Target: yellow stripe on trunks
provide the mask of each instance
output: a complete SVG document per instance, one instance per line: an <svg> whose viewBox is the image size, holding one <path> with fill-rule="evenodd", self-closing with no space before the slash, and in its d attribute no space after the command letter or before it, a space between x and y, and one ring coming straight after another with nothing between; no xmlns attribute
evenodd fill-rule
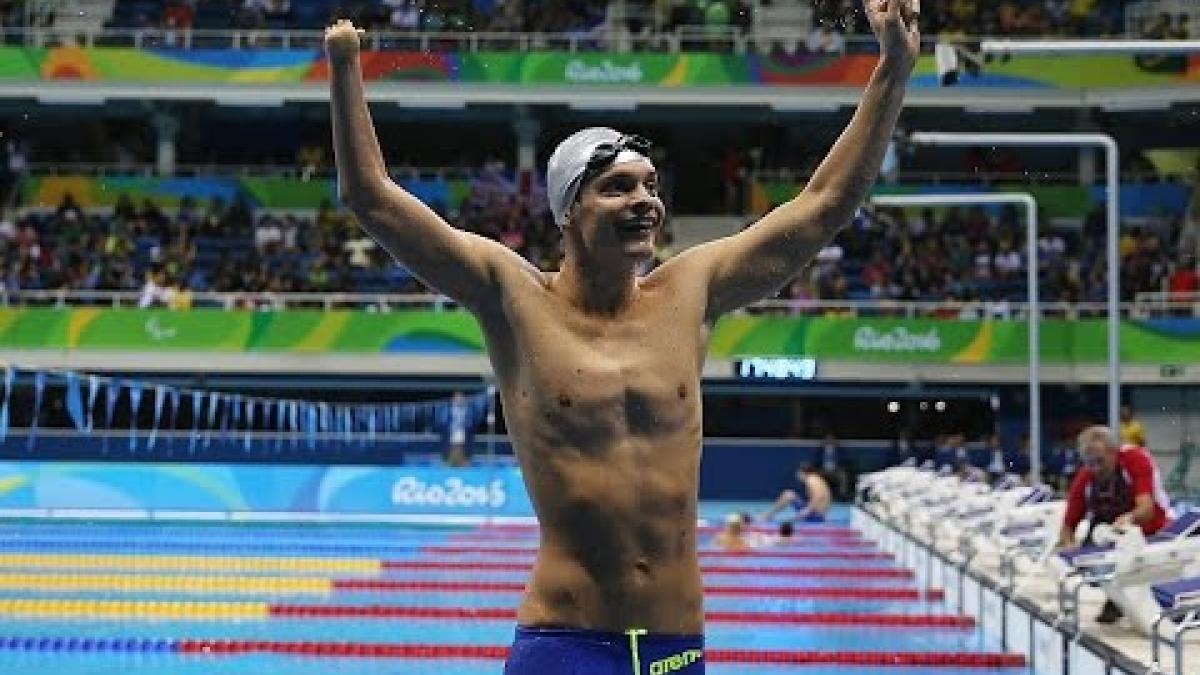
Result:
<svg viewBox="0 0 1200 675"><path fill-rule="evenodd" d="M122 600L62 599L23 598L18 599L0 598L0 616L79 617L93 618L202 619L264 619L270 616L269 604L264 602L201 602Z"/></svg>
<svg viewBox="0 0 1200 675"><path fill-rule="evenodd" d="M0 568L107 569L196 570L214 572L280 572L378 575L382 568L380 560L363 558L340 559L305 557L255 557L141 554L106 554L8 553L0 555Z"/></svg>
<svg viewBox="0 0 1200 675"><path fill-rule="evenodd" d="M329 595L334 587L329 578L248 576L203 576L78 574L0 573L0 589L61 592L84 591L104 591L129 593L160 592L193 594Z"/></svg>

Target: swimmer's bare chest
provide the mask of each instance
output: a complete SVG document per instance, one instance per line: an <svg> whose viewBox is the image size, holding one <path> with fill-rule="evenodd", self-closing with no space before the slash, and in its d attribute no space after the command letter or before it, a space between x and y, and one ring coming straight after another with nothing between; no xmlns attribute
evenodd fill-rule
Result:
<svg viewBox="0 0 1200 675"><path fill-rule="evenodd" d="M702 426L699 384L707 335L699 300L661 286L644 292L626 312L600 317L584 314L550 294L513 308L499 335L489 328L489 345L500 381L506 418L542 527L542 547L520 620L606 627L629 622L660 624L654 612L665 611L677 622L681 607L699 607L699 580L695 560L695 507Z"/></svg>
<svg viewBox="0 0 1200 675"><path fill-rule="evenodd" d="M583 456L601 460L607 449L624 441L665 440L699 423L699 383L708 333L698 295L666 283L639 290L629 307L617 313L605 315L586 313L544 288L510 300L500 321L485 322L490 353L500 381L510 431L533 447L565 445L577 449Z"/></svg>

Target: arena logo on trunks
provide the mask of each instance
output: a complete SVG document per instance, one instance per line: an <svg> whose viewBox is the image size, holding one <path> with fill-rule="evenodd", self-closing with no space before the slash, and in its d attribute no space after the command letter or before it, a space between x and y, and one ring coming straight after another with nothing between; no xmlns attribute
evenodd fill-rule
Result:
<svg viewBox="0 0 1200 675"><path fill-rule="evenodd" d="M392 500L394 504L405 506L454 507L470 508L477 507L499 508L505 505L508 497L503 480L498 479L485 484L471 484L458 477L448 477L438 483L430 483L413 476L407 476L396 480L392 490Z"/></svg>
<svg viewBox="0 0 1200 675"><path fill-rule="evenodd" d="M681 670L703 658L703 652L699 649L690 649L683 652L666 657L650 663L649 670L650 675L664 675Z"/></svg>

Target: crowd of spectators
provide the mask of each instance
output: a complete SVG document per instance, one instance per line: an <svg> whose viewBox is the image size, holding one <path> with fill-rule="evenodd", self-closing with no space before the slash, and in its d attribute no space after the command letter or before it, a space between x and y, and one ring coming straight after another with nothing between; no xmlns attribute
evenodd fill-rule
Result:
<svg viewBox="0 0 1200 675"><path fill-rule="evenodd" d="M315 28L335 17L348 17L369 28L404 30L574 32L589 30L606 22L610 3L603 0L306 0L171 0L164 3L141 0L119 0L111 24L118 27L211 28ZM1123 33L1125 0L1002 0L998 2L958 0L923 5L923 29L928 35L961 34L1098 36ZM624 16L631 34L673 29L682 25L728 26L748 30L753 26L755 7L802 2L812 8L813 23L841 34L865 34L870 32L858 0L628 0Z"/></svg>
<svg viewBox="0 0 1200 675"><path fill-rule="evenodd" d="M311 217L256 209L241 195L229 202L217 197L203 204L185 196L175 209L165 209L147 199L138 203L123 194L111 210L81 208L70 194L52 212L27 212L19 218L0 218L0 290L81 290L142 291L142 303L187 307L193 291L252 294L354 292L420 293L429 290L390 259L357 224L349 213L324 202ZM557 266L560 253L559 234L548 213L540 186L523 186L498 163L488 163L471 180L468 195L456 211L438 205L444 216L461 228L498 240L545 269Z"/></svg>
<svg viewBox="0 0 1200 675"><path fill-rule="evenodd" d="M535 32L571 32L589 30L605 20L607 3L603 0L305 0L170 0L166 2L139 0L118 0L109 24L114 27L183 29L187 28L287 29L316 29L337 18L349 18L367 29L442 31Z"/></svg>
<svg viewBox="0 0 1200 675"><path fill-rule="evenodd" d="M992 210L976 207L914 210L880 209L863 215L818 257L818 261L781 292L780 298L789 300L793 310L801 312L819 300L890 300L946 303L946 318L980 319L985 317L1008 318L1013 315L1013 304L1027 300L1025 226L1016 208ZM1099 208L1086 218L1082 230L1043 227L1038 239L1039 297L1045 303L1102 303L1106 298L1105 219ZM1185 229L1183 216L1155 224L1124 228L1120 242L1122 300L1133 300L1138 293L1169 290L1178 294L1200 291L1196 269L1195 234Z"/></svg>
<svg viewBox="0 0 1200 675"><path fill-rule="evenodd" d="M164 210L148 199L139 204L122 195L112 213L86 212L68 195L53 213L29 213L16 220L0 219L0 288L7 290L90 290L143 291L142 303L187 307L191 291L268 294L303 292L364 292L417 293L429 290L398 266L360 229L349 214L326 203L311 217L255 210L241 197L228 203L217 197L204 204L185 197L176 209ZM796 314L815 311L818 300L887 300L936 302L945 306L945 318L1013 317L1013 305L1026 299L1024 225L1015 209L955 208L938 210L875 210L862 216L779 294ZM556 269L561 253L560 234L547 213L540 189L522 186L496 164L479 170L460 209L442 214L459 227L498 240L544 269ZM1039 293L1044 302L1102 302L1105 298L1104 213L1097 211L1087 218L1081 231L1044 228L1039 238ZM1196 233L1185 229L1178 217L1161 229L1151 226L1126 228L1120 242L1123 297L1127 300L1144 291L1195 292L1200 289L1195 257Z"/></svg>

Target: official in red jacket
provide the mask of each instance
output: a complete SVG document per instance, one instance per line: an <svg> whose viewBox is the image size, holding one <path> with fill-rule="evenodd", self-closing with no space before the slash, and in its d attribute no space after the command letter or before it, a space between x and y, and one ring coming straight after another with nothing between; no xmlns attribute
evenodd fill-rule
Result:
<svg viewBox="0 0 1200 675"><path fill-rule="evenodd" d="M1139 526L1146 535L1153 534L1165 526L1170 518L1170 502L1162 482L1161 475L1150 453L1139 445L1122 445L1112 430L1104 426L1091 426L1079 434L1078 445L1082 466L1068 488L1067 507L1060 536L1060 546L1069 547L1076 545L1075 530L1085 514L1091 516L1091 526L1083 544L1092 544L1092 530L1097 524L1105 523L1120 527ZM1118 608L1109 601L1097 620L1101 623L1113 623L1120 615Z"/></svg>

